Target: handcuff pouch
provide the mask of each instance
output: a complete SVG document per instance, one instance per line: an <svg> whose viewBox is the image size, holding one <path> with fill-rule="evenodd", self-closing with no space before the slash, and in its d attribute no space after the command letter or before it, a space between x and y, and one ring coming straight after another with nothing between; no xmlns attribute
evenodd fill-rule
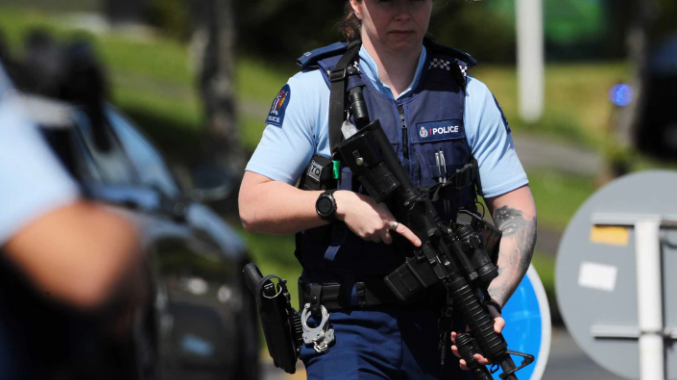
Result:
<svg viewBox="0 0 677 380"><path fill-rule="evenodd" d="M301 177L299 188L306 190L319 190L336 189L337 185L337 182L333 175L333 161L329 158L319 155L314 155Z"/></svg>

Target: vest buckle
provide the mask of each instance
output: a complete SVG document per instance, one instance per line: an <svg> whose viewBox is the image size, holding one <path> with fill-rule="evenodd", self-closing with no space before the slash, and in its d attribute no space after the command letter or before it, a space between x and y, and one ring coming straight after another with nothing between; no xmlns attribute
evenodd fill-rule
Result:
<svg viewBox="0 0 677 380"><path fill-rule="evenodd" d="M329 79L331 83L333 83L345 80L347 78L348 72L347 68L343 68L345 69L336 69L332 70L329 74Z"/></svg>

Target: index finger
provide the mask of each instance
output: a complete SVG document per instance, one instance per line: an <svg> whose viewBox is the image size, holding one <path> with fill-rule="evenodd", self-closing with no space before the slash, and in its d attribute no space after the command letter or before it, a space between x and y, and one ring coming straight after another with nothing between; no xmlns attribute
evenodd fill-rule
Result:
<svg viewBox="0 0 677 380"><path fill-rule="evenodd" d="M498 311L493 305L488 305L488 310L490 311L491 315L494 320L494 329L496 333L501 333L506 324L505 320Z"/></svg>
<svg viewBox="0 0 677 380"><path fill-rule="evenodd" d="M411 231L408 227L401 223L399 223L394 231L401 235L407 239L416 247L420 247L422 244L421 240Z"/></svg>

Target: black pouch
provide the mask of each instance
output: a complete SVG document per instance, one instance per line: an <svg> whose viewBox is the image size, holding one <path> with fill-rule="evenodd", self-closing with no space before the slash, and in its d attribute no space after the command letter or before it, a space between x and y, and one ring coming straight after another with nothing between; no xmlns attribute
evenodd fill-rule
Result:
<svg viewBox="0 0 677 380"><path fill-rule="evenodd" d="M291 374L295 373L296 365L299 355L302 342L302 327L299 313L291 307L290 296L286 286L286 280L273 275L263 277L255 264L251 263L246 265L243 271L247 286L256 298L257 309L269 352L276 366ZM274 278L278 280L277 286L272 280Z"/></svg>
<svg viewBox="0 0 677 380"><path fill-rule="evenodd" d="M337 188L337 181L334 177L333 172L333 161L329 158L319 155L314 155L309 164L304 171L299 184L299 188L303 190L325 190ZM308 230L304 233L316 242L322 242L331 238L332 224Z"/></svg>
<svg viewBox="0 0 677 380"><path fill-rule="evenodd" d="M304 171L300 181L299 188L306 190L320 190L335 189L337 182L333 175L333 161L329 158L320 155L316 155L312 157L311 161Z"/></svg>
<svg viewBox="0 0 677 380"><path fill-rule="evenodd" d="M391 145L382 129L380 122L376 120L340 144L337 148L347 166L351 169L353 176L357 178L369 195L379 204L396 191L401 184L390 169L387 160L391 159L390 165L401 165L397 159Z"/></svg>

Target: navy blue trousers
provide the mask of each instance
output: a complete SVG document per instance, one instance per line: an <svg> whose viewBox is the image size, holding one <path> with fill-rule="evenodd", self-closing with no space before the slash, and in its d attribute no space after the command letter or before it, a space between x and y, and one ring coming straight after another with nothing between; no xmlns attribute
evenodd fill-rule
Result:
<svg viewBox="0 0 677 380"><path fill-rule="evenodd" d="M306 367L308 380L323 380L364 380L447 379L461 380L470 379L469 374L459 368L458 360L451 352L450 343L446 345L446 360L443 372L440 363L440 351L438 347L440 332L437 325L438 314L428 309L409 310L402 306L381 307L377 310L349 310L332 312L330 318L331 325L335 331L335 342L325 353L317 354L312 347L302 347L300 357Z"/></svg>

